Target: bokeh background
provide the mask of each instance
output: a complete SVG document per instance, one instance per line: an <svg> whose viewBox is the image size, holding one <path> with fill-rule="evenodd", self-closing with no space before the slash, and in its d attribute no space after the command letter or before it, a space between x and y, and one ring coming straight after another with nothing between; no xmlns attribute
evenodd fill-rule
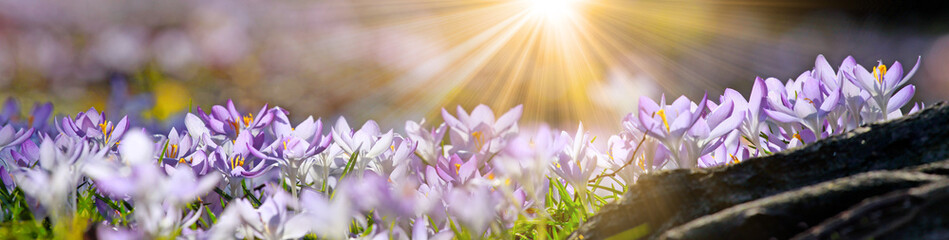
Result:
<svg viewBox="0 0 949 240"><path fill-rule="evenodd" d="M441 107L489 105L498 113L518 104L525 104L524 124L543 122L562 128L574 128L579 120L594 128L616 130L623 115L636 109L638 96L701 97L703 91L715 96L728 87L747 93L755 76L789 79L812 67L816 54L823 54L835 65L851 54L863 65L873 65L879 60L912 65L920 55L924 64L911 82L918 85L916 100L930 103L949 98L949 10L935 1L771 1L691 0L669 1L637 0L183 0L0 0L0 98L16 97L26 108L35 102L53 101L59 114L69 114L92 107L112 113L131 113L141 119L172 119L192 106L207 107L233 99L247 111L268 103L289 109L296 122L309 114L331 120L340 115L359 122L374 118L385 127L399 127L408 119L439 119Z"/></svg>

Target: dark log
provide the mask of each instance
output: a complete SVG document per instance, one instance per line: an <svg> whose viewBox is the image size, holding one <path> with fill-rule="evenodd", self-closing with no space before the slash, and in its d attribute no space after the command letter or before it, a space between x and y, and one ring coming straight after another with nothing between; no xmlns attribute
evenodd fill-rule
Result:
<svg viewBox="0 0 949 240"><path fill-rule="evenodd" d="M668 230L703 216L711 214L739 204L831 180L871 171L900 169L935 162L949 158L949 104L939 103L915 114L886 122L868 125L843 134L818 141L800 148L761 158L750 159L736 165L707 169L679 169L641 177L637 183L631 186L620 202L606 205L570 236L570 239L603 239L634 229L647 232L646 238L655 239Z"/></svg>
<svg viewBox="0 0 949 240"><path fill-rule="evenodd" d="M822 183L737 205L710 215L704 216L667 231L659 239L787 239L802 231L807 230L809 226L813 226L834 215L845 210L867 198L888 193L892 191L947 179L941 176L907 171L873 171Z"/></svg>
<svg viewBox="0 0 949 240"><path fill-rule="evenodd" d="M949 199L949 181L940 181L911 189L892 193L884 196L865 200L860 204L794 237L793 239L946 239L949 235L949 205L946 204Z"/></svg>

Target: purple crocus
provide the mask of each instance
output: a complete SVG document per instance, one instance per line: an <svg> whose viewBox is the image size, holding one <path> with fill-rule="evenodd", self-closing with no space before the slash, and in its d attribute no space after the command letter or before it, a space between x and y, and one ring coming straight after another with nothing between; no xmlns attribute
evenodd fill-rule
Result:
<svg viewBox="0 0 949 240"><path fill-rule="evenodd" d="M518 131L517 122L521 117L523 110L523 106L519 105L513 108L500 117L496 119L494 114L490 108L484 105L477 105L469 115L461 106L457 106L457 117L453 116L444 109L442 109L442 116L445 122L450 128L449 135L453 148L451 152L456 153L465 158L475 155L482 161L479 166L490 160L490 155L498 152L503 149L507 142L516 135Z"/></svg>
<svg viewBox="0 0 949 240"><path fill-rule="evenodd" d="M422 161L429 165L435 165L435 160L442 156L442 140L447 130L447 126L444 122L438 126L431 129L432 130L427 130L422 127L425 123L425 119L423 119L417 123L413 121L406 121L405 128L408 140L409 139L419 144L416 150Z"/></svg>
<svg viewBox="0 0 949 240"><path fill-rule="evenodd" d="M205 113L199 106L198 109L199 115L206 124L208 128L215 134L225 135L231 137L235 137L243 131L250 131L256 134L267 126L273 121L275 109L268 109L268 105L264 105L255 116L254 114L242 115L236 108L232 100L229 99L225 107L220 105L216 105L212 106L210 114Z"/></svg>
<svg viewBox="0 0 949 240"><path fill-rule="evenodd" d="M352 130L344 117L340 117L332 131L332 137L335 141L336 145L340 147L345 154L350 155L359 152L356 164L357 174L361 174L373 162L385 152L390 150L393 146L394 132L391 130L383 134L375 121L369 120L357 131Z"/></svg>
<svg viewBox="0 0 949 240"><path fill-rule="evenodd" d="M732 133L724 137L723 143L713 150L712 149L711 153L700 158L699 163L699 167L707 168L716 166L740 163L743 160L749 158L751 153L748 149L741 146L741 140L740 142L741 135L737 132L732 132Z"/></svg>
<svg viewBox="0 0 949 240"><path fill-rule="evenodd" d="M189 163L193 160L189 157L197 150L196 145L193 140L189 135L187 131L178 132L176 128L173 127L168 134L166 138L157 142L154 149L158 149L157 153L164 153L165 154L157 157L163 162L170 163L176 162L185 163L185 162Z"/></svg>
<svg viewBox="0 0 949 240"><path fill-rule="evenodd" d="M326 136L322 135L322 123L320 120L314 121L312 115L295 127L291 126L284 110L275 111L275 119L272 125L274 134L277 139L268 146L264 148L261 152L269 154L268 158L280 163L282 176L287 179L291 185L292 195L297 196L297 189L296 185L297 181L304 181L309 171L308 163L313 161L311 158L327 149L331 143L332 139L332 135Z"/></svg>
<svg viewBox="0 0 949 240"><path fill-rule="evenodd" d="M123 117L119 122L115 124L111 121L106 120L104 112L100 113L93 108L90 108L89 111L78 113L74 119L68 116L63 118L59 131L71 137L75 137L98 142L105 148L109 148L117 142L129 128L129 124L127 116Z"/></svg>
<svg viewBox="0 0 949 240"><path fill-rule="evenodd" d="M654 139L650 138L642 138L643 133L639 132L635 129L627 129L623 133L611 136L608 140L607 150L604 154L609 160L605 162L607 168L611 169L611 171L619 171L616 175L622 179L626 185L633 184L637 180L640 175L659 170L668 159L670 154L668 150ZM638 124L638 120L631 119L632 113L624 119L624 124L628 121ZM639 151L633 154L638 145ZM640 146L639 140L645 141ZM628 161L634 161L628 165Z"/></svg>
<svg viewBox="0 0 949 240"><path fill-rule="evenodd" d="M19 104L17 103L16 99L12 97L8 97L5 101L3 105L2 109L0 109L0 125L5 125L9 123L17 117L19 116L20 112Z"/></svg>
<svg viewBox="0 0 949 240"><path fill-rule="evenodd" d="M912 98L915 92L915 86L906 84L910 78L914 75L919 66L922 57L918 58L915 66L904 76L902 65L897 60L888 68L881 61L877 66L872 68L872 73L859 64L853 69L851 81L869 93L870 97L870 102L874 108L875 115L871 121L884 120L903 115L898 110Z"/></svg>
<svg viewBox="0 0 949 240"><path fill-rule="evenodd" d="M439 158L435 167L429 166L427 168L433 168L437 174L437 177L446 182L455 185L463 185L476 178L481 176L477 167L478 161L473 157L464 162L457 154L453 154L450 158ZM427 176L431 178L436 176Z"/></svg>
<svg viewBox="0 0 949 240"><path fill-rule="evenodd" d="M373 171L384 176L388 176L392 181L402 180L414 173L420 172L424 169L420 159L413 154L417 148L417 143L411 140L400 137L394 137L389 151L385 151L378 159L371 164L368 168Z"/></svg>
<svg viewBox="0 0 949 240"><path fill-rule="evenodd" d="M353 215L352 212L351 200L347 199L344 194L340 194L336 197L332 199L328 199L323 195L307 188L300 195L300 204L303 210L300 215L304 217L307 221L306 227L319 236L324 238L333 239L343 239L349 232L349 223Z"/></svg>
<svg viewBox="0 0 949 240"><path fill-rule="evenodd" d="M135 206L136 229L151 237L163 237L170 236L177 230L193 224L200 216L200 212L193 212L186 216L182 216L181 208L186 204L211 191L217 184L220 179L220 175L208 175L198 179L191 168L186 165L181 165L165 174L153 161L154 143L143 133L134 130L126 136L119 148L121 157L125 164L103 160L91 162L83 171L95 182L98 190L116 198L131 197Z"/></svg>
<svg viewBox="0 0 949 240"><path fill-rule="evenodd" d="M570 143L569 139L560 134L557 134L545 125L538 128L533 136L522 134L510 142L502 153L497 161L493 161L494 169L503 177L511 180L522 185L529 192L537 192L547 180L546 175L547 177L551 162L556 161L556 159Z"/></svg>
<svg viewBox="0 0 949 240"><path fill-rule="evenodd" d="M820 80L812 77L810 71L801 74L796 80L790 80L783 86L775 79L766 79L768 106L764 112L774 121L787 124L801 124L813 132L819 138L826 137L827 132L825 128L826 116L837 107L842 94L840 88L834 88Z"/></svg>
<svg viewBox="0 0 949 240"><path fill-rule="evenodd" d="M455 218L475 236L481 236L497 216L497 212L496 208L500 202L498 197L486 186L480 186L471 188L456 188L449 192L446 201L451 203L448 209L452 216Z"/></svg>
<svg viewBox="0 0 949 240"><path fill-rule="evenodd" d="M21 128L31 128L44 131L48 131L51 129L47 129L47 124L52 112L52 104L48 102L40 104L41 103L35 103L31 112L30 115L21 118L20 113L20 107L16 99L11 97L6 100L3 107L0 111L0 125L4 125L11 124L16 127Z"/></svg>
<svg viewBox="0 0 949 240"><path fill-rule="evenodd" d="M756 149L755 156L766 153L761 149L766 145L761 137L761 129L767 118L767 116L764 111L765 103L765 95L767 92L766 86L763 79L756 77L750 94L747 100L738 91L728 88L724 91L723 98L728 98L734 105L735 110L739 111L743 111L745 115L744 120L738 128L742 135L751 142L753 148Z"/></svg>
<svg viewBox="0 0 949 240"><path fill-rule="evenodd" d="M20 144L19 152L13 149L9 149L10 157L14 162L16 166L23 168L29 168L33 166L39 159L39 147L31 140L27 140Z"/></svg>
<svg viewBox="0 0 949 240"><path fill-rule="evenodd" d="M208 160L213 167L224 174L225 178L230 185L230 189L232 196L238 196L240 192L240 180L247 178L255 178L260 176L279 164L258 150L262 135L255 136L249 131L244 131L232 142L228 142L216 148L208 154Z"/></svg>
<svg viewBox="0 0 949 240"><path fill-rule="evenodd" d="M696 167L700 157L710 153L724 141L723 137L729 134L737 128L742 122L746 116L744 109L736 108L732 100L726 97L722 97L722 104L716 104L710 101L707 105L711 111L707 115L700 117L686 135L687 141L683 141L682 148L678 154L684 154L678 158L688 160L681 166Z"/></svg>
<svg viewBox="0 0 949 240"><path fill-rule="evenodd" d="M294 165L289 161L299 161L313 156L322 152L327 149L332 141L332 135L322 135L322 122L319 120L313 121L312 115L296 126L292 128L284 111L275 111L275 119L272 125L274 134L277 139L271 144L265 148L262 152L273 154L283 165Z"/></svg>
<svg viewBox="0 0 949 240"><path fill-rule="evenodd" d="M588 181L596 170L598 157L595 150L591 144L591 138L589 134L585 132L581 123L578 128L576 135L572 136L565 132L561 132L561 137L566 139L573 144L566 147L551 163L550 167L551 171L571 185L582 199L587 191Z"/></svg>
<svg viewBox="0 0 949 240"><path fill-rule="evenodd" d="M276 240L301 238L309 232L310 219L304 215L296 214L288 209L296 210L300 208L298 201L282 191L278 191L267 198L257 209L247 199L237 199L231 202L220 216L218 221L210 230L210 239L221 239L250 238Z"/></svg>
<svg viewBox="0 0 949 240"><path fill-rule="evenodd" d="M0 128L0 150L1 150L9 146L13 146L22 143L26 141L33 135L34 129L32 128L25 129L21 128L22 129L15 130L12 124L7 124Z"/></svg>
<svg viewBox="0 0 949 240"><path fill-rule="evenodd" d="M639 103L639 111L640 131L644 132L650 136L655 138L667 148L671 153L672 160L680 167L692 167L697 159L685 159L680 154L683 150L683 142L686 134L700 118L705 108L707 101L707 95L706 93L698 104L694 103L684 96L679 97L670 105L666 105L664 94L661 98L659 104L647 97L641 97Z"/></svg>

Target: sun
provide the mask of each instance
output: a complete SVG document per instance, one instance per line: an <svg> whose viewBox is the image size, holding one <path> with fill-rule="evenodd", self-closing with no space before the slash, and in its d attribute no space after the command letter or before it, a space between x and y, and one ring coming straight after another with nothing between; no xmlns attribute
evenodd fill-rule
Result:
<svg viewBox="0 0 949 240"><path fill-rule="evenodd" d="M577 11L578 5L583 0L519 0L524 4L527 9L530 16L544 18L549 21L558 22L574 17Z"/></svg>

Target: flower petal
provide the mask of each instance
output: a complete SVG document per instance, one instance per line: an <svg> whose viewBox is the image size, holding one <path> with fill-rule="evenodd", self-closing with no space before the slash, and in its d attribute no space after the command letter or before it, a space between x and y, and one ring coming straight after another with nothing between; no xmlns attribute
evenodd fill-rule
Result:
<svg viewBox="0 0 949 240"><path fill-rule="evenodd" d="M497 132L501 132L516 124L521 117L523 112L523 105L518 105L513 108L499 118L498 118L496 123L494 125L494 130Z"/></svg>
<svg viewBox="0 0 949 240"><path fill-rule="evenodd" d="M910 100L914 95L916 89L914 85L908 85L904 87L892 96L888 102L887 107L887 113L893 112L898 110Z"/></svg>
<svg viewBox="0 0 949 240"><path fill-rule="evenodd" d="M902 66L899 61L895 61L887 70L883 77L883 83L885 91L894 91L896 84L900 82L903 75L903 70Z"/></svg>
<svg viewBox="0 0 949 240"><path fill-rule="evenodd" d="M900 86L901 86L907 82L910 78L914 76L915 72L917 71L921 61L921 57L922 56L918 57L917 61L913 68L911 69L909 73L904 76L894 87L897 88Z"/></svg>

